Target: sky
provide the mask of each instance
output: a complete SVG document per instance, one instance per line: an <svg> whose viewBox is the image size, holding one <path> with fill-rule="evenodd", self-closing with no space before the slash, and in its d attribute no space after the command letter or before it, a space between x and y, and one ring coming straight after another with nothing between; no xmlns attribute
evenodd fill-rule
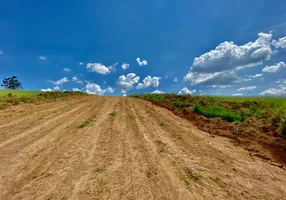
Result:
<svg viewBox="0 0 286 200"><path fill-rule="evenodd" d="M171 93L201 95L245 96L286 96L286 0L181 0L177 1L169 0L147 0L141 1L127 0L123 1L115 0L44 0L40 1L32 0L0 1L0 80L15 75L22 82L24 90L41 90L45 91L62 90L80 90L91 94L123 96L138 93Z"/></svg>

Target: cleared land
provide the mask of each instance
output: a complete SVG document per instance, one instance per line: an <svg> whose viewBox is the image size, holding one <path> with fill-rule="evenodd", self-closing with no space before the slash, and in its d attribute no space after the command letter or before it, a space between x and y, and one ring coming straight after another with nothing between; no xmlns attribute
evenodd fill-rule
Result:
<svg viewBox="0 0 286 200"><path fill-rule="evenodd" d="M215 136L198 129L192 122L175 115L169 110L153 105L149 102L139 99L124 97L108 97L78 96L52 102L43 102L36 104L23 104L10 107L0 111L0 199L185 199L283 199L286 194L286 172L285 167L260 158L234 143L226 137Z"/></svg>

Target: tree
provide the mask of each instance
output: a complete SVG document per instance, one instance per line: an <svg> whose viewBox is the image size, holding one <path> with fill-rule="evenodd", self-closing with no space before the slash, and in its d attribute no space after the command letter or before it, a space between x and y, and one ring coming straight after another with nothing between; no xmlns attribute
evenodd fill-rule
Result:
<svg viewBox="0 0 286 200"><path fill-rule="evenodd" d="M11 76L13 77L5 78L4 78L3 82L2 80L3 84L1 84L1 86L6 88L7 89L15 90L22 89L22 83L18 80L16 76Z"/></svg>

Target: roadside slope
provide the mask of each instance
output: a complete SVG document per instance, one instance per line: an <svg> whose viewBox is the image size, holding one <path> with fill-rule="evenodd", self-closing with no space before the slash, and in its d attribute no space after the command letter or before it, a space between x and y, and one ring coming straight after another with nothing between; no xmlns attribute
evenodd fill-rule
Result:
<svg viewBox="0 0 286 200"><path fill-rule="evenodd" d="M19 106L0 112L0 199L283 199L286 194L286 170L249 154L249 152L233 144L229 139L217 136L215 138L193 126L192 123L175 115L169 111L142 100L123 97L93 97L90 96L34 106ZM81 129L76 126L89 120L89 125Z"/></svg>

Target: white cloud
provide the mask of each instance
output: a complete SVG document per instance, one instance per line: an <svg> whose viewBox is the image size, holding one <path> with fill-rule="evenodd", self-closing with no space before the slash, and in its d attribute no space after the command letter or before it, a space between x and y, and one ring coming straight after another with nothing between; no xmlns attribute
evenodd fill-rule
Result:
<svg viewBox="0 0 286 200"><path fill-rule="evenodd" d="M220 44L213 50L195 58L192 66L188 74L184 77L185 81L189 81L193 84L216 85L232 85L242 81L236 75L234 71L243 69L247 67L251 67L259 65L265 60L270 59L272 52L271 48L271 44L272 34L262 33L258 33L259 38L256 40L243 45L238 45L227 41Z"/></svg>
<svg viewBox="0 0 286 200"><path fill-rule="evenodd" d="M136 60L139 65L142 66L143 66L148 64L146 60L142 60L141 62L140 58L137 58Z"/></svg>
<svg viewBox="0 0 286 200"><path fill-rule="evenodd" d="M231 87L231 85L210 85L212 86L208 86L206 87L217 88L221 88L222 89Z"/></svg>
<svg viewBox="0 0 286 200"><path fill-rule="evenodd" d="M151 92L151 94L164 94L164 92L159 90L154 90L156 91Z"/></svg>
<svg viewBox="0 0 286 200"><path fill-rule="evenodd" d="M279 71L284 68L286 68L286 64L284 62L281 62L277 63L271 66L266 66L265 69L264 67L262 71L265 72L275 72Z"/></svg>
<svg viewBox="0 0 286 200"><path fill-rule="evenodd" d="M105 88L105 92L112 93L114 93L115 89L110 87L109 86L106 90Z"/></svg>
<svg viewBox="0 0 286 200"><path fill-rule="evenodd" d="M78 79L75 75L73 78L72 76L72 81L80 84L83 84L83 81Z"/></svg>
<svg viewBox="0 0 286 200"><path fill-rule="evenodd" d="M47 60L47 57L45 56L39 56L37 57L41 60Z"/></svg>
<svg viewBox="0 0 286 200"><path fill-rule="evenodd" d="M0 48L0 55L4 54L4 50L3 52Z"/></svg>
<svg viewBox="0 0 286 200"><path fill-rule="evenodd" d="M58 85L54 87L53 90L55 91L59 91L60 89L60 87Z"/></svg>
<svg viewBox="0 0 286 200"><path fill-rule="evenodd" d="M59 85L69 82L69 79L68 79L65 77L57 81L50 80L47 82L54 84L55 85Z"/></svg>
<svg viewBox="0 0 286 200"><path fill-rule="evenodd" d="M276 48L286 48L286 35L285 37L279 38L277 42L277 40L273 40L272 43L275 47Z"/></svg>
<svg viewBox="0 0 286 200"><path fill-rule="evenodd" d="M178 78L176 76L174 79L174 82L178 82Z"/></svg>
<svg viewBox="0 0 286 200"><path fill-rule="evenodd" d="M135 73L130 73L126 75L127 76L123 75L119 76L116 82L116 83L120 88L121 90L125 91L126 94L126 91L133 89L134 84L138 83L140 79L140 78L138 75L137 77ZM124 93L123 91L122 93Z"/></svg>
<svg viewBox="0 0 286 200"><path fill-rule="evenodd" d="M49 89L41 89L42 92L52 92L52 89L48 88Z"/></svg>
<svg viewBox="0 0 286 200"><path fill-rule="evenodd" d="M64 68L63 71L66 72L70 72L72 70L68 68Z"/></svg>
<svg viewBox="0 0 286 200"><path fill-rule="evenodd" d="M128 68L129 68L130 65L126 63L123 63L122 65L122 69L125 70Z"/></svg>
<svg viewBox="0 0 286 200"><path fill-rule="evenodd" d="M241 93L235 93L237 94L233 94L232 96L245 96Z"/></svg>
<svg viewBox="0 0 286 200"><path fill-rule="evenodd" d="M158 87L160 83L159 80L160 82L161 77L155 77L157 76L151 77L152 76L148 76L144 78L142 82L143 83L139 83L136 88L137 89L142 89L147 88L151 86L156 87Z"/></svg>
<svg viewBox="0 0 286 200"><path fill-rule="evenodd" d="M126 97L126 96L125 92L122 96Z"/></svg>
<svg viewBox="0 0 286 200"><path fill-rule="evenodd" d="M251 78L255 78L263 76L263 74L256 74L254 75L250 75L247 77Z"/></svg>
<svg viewBox="0 0 286 200"><path fill-rule="evenodd" d="M86 86L86 93L96 95L104 95L104 93L113 93L114 91L114 89L110 87L107 87L109 88L103 90L98 84L94 83L88 83Z"/></svg>
<svg viewBox="0 0 286 200"><path fill-rule="evenodd" d="M100 74L105 75L109 73L112 73L110 72L116 69L114 68L118 63L113 64L115 65L109 66L108 67L100 63L88 63L87 65L87 69L91 71L91 72L95 72Z"/></svg>
<svg viewBox="0 0 286 200"><path fill-rule="evenodd" d="M258 87L254 86L250 86L246 87L242 87L237 90L238 91L250 90L254 90Z"/></svg>
<svg viewBox="0 0 286 200"><path fill-rule="evenodd" d="M179 92L179 94L191 94L196 93L196 90L195 89L191 91L186 87L182 88Z"/></svg>
<svg viewBox="0 0 286 200"><path fill-rule="evenodd" d="M80 66L85 64L83 63L85 62L79 62L78 65L80 65Z"/></svg>
<svg viewBox="0 0 286 200"><path fill-rule="evenodd" d="M235 73L234 71L223 71L225 72L207 73L190 72L184 77L185 81L190 81L194 85L200 84L208 86L217 85L231 85L239 81L239 79Z"/></svg>
<svg viewBox="0 0 286 200"><path fill-rule="evenodd" d="M279 88L270 88L260 93L259 95L264 96L286 96L286 86L280 85Z"/></svg>
<svg viewBox="0 0 286 200"><path fill-rule="evenodd" d="M244 67L250 65L256 65L260 63L264 60L269 59L272 52L270 44L270 40L272 39L272 34L260 33L258 34L259 38L255 41L240 46L235 44L232 42L226 42L228 41L222 43L213 50L200 56L195 58L191 71L194 72L208 73L213 72L219 72L229 70L234 70L240 67Z"/></svg>
<svg viewBox="0 0 286 200"><path fill-rule="evenodd" d="M80 91L81 93L82 90L77 88L73 88L73 91Z"/></svg>

